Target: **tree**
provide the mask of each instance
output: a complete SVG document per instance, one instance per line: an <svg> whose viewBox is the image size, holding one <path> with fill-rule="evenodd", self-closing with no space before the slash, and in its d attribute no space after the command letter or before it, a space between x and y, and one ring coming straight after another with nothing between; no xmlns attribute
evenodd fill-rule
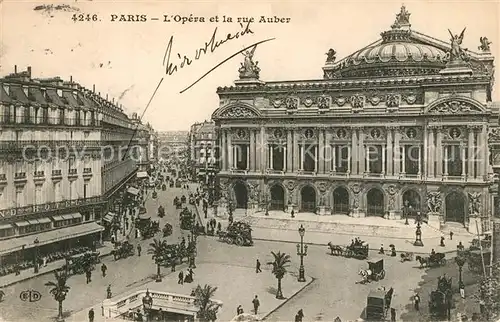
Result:
<svg viewBox="0 0 500 322"><path fill-rule="evenodd" d="M483 301L486 309L486 314L489 319L492 319L498 316L500 312L500 262L495 262L492 269L493 274L482 279L480 283L480 287L477 295L478 299Z"/></svg>
<svg viewBox="0 0 500 322"><path fill-rule="evenodd" d="M284 299L282 292L281 281L284 277L291 262L289 254L278 252L279 253L271 252L274 258L273 262L267 263L273 265L272 274L277 278L278 284L278 289L276 295L276 299Z"/></svg>
<svg viewBox="0 0 500 322"><path fill-rule="evenodd" d="M66 274L63 270L56 270L54 273L55 281L50 281L44 284L48 287L51 287L49 293L53 295L54 299L58 302L58 314L57 321L64 321L63 314L63 309L62 304L65 299L68 292L69 292L70 288L66 283L67 283L68 278Z"/></svg>
<svg viewBox="0 0 500 322"><path fill-rule="evenodd" d="M167 241L163 240L154 239L152 243L150 243L150 247L147 252L147 254L151 254L154 261L157 266L157 274L156 281L161 281L161 278L160 265L164 257L164 255L167 249Z"/></svg>
<svg viewBox="0 0 500 322"><path fill-rule="evenodd" d="M195 300L194 304L199 308L197 316L201 321L214 321L218 318L216 316L219 306L219 305L212 300L214 295L218 288L206 284L203 288L199 284L195 290Z"/></svg>

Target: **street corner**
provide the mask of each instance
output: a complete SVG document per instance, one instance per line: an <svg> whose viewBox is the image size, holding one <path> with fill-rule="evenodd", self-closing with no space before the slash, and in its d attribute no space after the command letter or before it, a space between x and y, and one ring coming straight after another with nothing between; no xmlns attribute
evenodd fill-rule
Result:
<svg viewBox="0 0 500 322"><path fill-rule="evenodd" d="M253 299L257 296L260 303L257 316L260 318L265 318L278 309L294 296L300 292L314 280L311 276L305 276L306 282L298 282L298 275L294 272L290 272L286 274L282 281L281 286L284 299L277 299L278 282L269 269L265 269L260 273L256 273L254 267L239 266L233 265L224 265L213 263L200 263L195 271L195 278L193 286L207 284L217 287L215 297L223 302L223 306L218 315L218 319L224 321L231 321L236 315L236 309L240 304L246 313L253 313Z"/></svg>

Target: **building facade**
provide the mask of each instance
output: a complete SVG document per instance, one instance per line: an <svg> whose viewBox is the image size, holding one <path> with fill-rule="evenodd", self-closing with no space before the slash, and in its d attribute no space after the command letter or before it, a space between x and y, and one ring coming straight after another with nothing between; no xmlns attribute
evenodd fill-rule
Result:
<svg viewBox="0 0 500 322"><path fill-rule="evenodd" d="M400 218L402 214L422 213L429 216L429 224L440 228L446 223L457 222L475 233L477 221L480 231L489 230L489 216L492 210L493 200L489 193L492 178L487 145L489 132L498 127L498 106L491 102L493 79L493 60L487 40L480 44L479 52L463 50L459 44L465 33L453 36L451 44L420 33L410 28L409 13L403 6L390 30L381 33L382 38L337 62L333 48L328 52L322 79L266 82L259 79L259 69L249 54L240 68L240 79L231 87L217 88L221 106L213 113L218 139L219 181L220 192L219 209L223 211L231 199L238 208L247 208L249 212L265 208L288 211L313 212L323 215L345 214L356 217L379 216L391 219Z"/></svg>
<svg viewBox="0 0 500 322"><path fill-rule="evenodd" d="M183 156L183 153L187 147L189 136L189 131L164 131L158 133L158 137L159 151L158 150L159 157L170 158L174 156L179 157Z"/></svg>
<svg viewBox="0 0 500 322"><path fill-rule="evenodd" d="M192 175L196 179L207 181L207 174L215 168L216 162L215 147L217 142L215 134L215 127L213 122L205 121L200 123L196 123L191 126L189 136L189 151L191 168L193 172Z"/></svg>
<svg viewBox="0 0 500 322"><path fill-rule="evenodd" d="M137 145L137 140L131 140L134 130L134 123L123 112L121 108L108 100L72 81L64 82L58 77L47 79L33 79L29 66L27 71L16 72L0 79L0 192L0 265L8 265L14 262L31 261L36 257L80 247L94 246L102 237L102 233L108 212L115 213L115 209L124 198L126 186L135 175L137 168L137 151L126 147Z"/></svg>

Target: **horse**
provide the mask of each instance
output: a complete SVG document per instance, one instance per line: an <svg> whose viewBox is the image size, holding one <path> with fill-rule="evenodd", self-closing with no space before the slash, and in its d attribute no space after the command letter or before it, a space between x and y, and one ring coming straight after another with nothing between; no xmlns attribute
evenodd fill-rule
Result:
<svg viewBox="0 0 500 322"><path fill-rule="evenodd" d="M331 252L331 255L340 256L343 254L343 248L341 246L337 245L333 245L332 242L330 242L327 244Z"/></svg>
<svg viewBox="0 0 500 322"><path fill-rule="evenodd" d="M367 270L359 269L361 270L357 273L364 279L361 281L355 283L360 284L364 284L368 283L370 278L372 275L373 274L371 270Z"/></svg>
<svg viewBox="0 0 500 322"><path fill-rule="evenodd" d="M426 267L428 267L430 262L430 258L428 257L423 257L418 255L417 257L416 255L416 262L417 260L420 264L420 268L423 268L425 264Z"/></svg>
<svg viewBox="0 0 500 322"><path fill-rule="evenodd" d="M401 262L410 261L412 261L413 260L413 256L414 254L410 252L405 252L400 254L401 260Z"/></svg>

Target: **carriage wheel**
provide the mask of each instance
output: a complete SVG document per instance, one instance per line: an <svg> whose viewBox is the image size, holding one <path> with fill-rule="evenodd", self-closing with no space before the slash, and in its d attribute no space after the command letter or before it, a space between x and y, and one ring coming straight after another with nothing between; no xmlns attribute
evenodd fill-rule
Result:
<svg viewBox="0 0 500 322"><path fill-rule="evenodd" d="M385 277L385 270L381 270L380 275L380 279L384 279Z"/></svg>
<svg viewBox="0 0 500 322"><path fill-rule="evenodd" d="M444 257L442 260L441 258L440 264L444 266L445 264L446 266L446 260Z"/></svg>
<svg viewBox="0 0 500 322"><path fill-rule="evenodd" d="M238 246L242 246L244 245L244 241L243 237L239 236L237 236L235 240L235 244Z"/></svg>
<svg viewBox="0 0 500 322"><path fill-rule="evenodd" d="M225 236L227 237L224 237L224 241L228 244L232 244L233 242L232 238L228 237L230 236Z"/></svg>

